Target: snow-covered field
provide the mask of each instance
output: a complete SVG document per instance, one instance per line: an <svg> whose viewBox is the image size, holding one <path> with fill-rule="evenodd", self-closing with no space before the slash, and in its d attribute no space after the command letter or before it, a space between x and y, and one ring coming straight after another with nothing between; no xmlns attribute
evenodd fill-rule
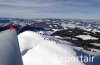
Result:
<svg viewBox="0 0 100 65"><path fill-rule="evenodd" d="M100 43L90 43L96 46L100 46Z"/></svg>
<svg viewBox="0 0 100 65"><path fill-rule="evenodd" d="M82 38L84 40L98 40L98 38L88 35L79 35L75 37Z"/></svg>

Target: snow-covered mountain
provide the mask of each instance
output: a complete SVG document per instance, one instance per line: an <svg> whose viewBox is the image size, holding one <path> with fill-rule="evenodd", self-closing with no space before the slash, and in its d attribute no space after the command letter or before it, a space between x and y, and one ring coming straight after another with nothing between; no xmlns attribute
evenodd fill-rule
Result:
<svg viewBox="0 0 100 65"><path fill-rule="evenodd" d="M51 40L46 40L43 36L38 33L30 31L26 31L18 35L20 48L22 50L24 50L21 52L22 54L25 49L26 50L28 51L23 55L22 56L24 65L74 65L72 64L77 65L96 65L94 64L98 65L100 64L99 61L100 63L100 58L99 54L100 56L99 52L94 52L86 51L83 49L79 47L77 47L70 43L66 42L63 41L63 40L59 40L61 41L62 41L62 43L58 42ZM93 56L94 58L93 62L91 62L87 60L86 61L86 57L91 57ZM83 61L80 59L76 57L78 57L82 56L84 57L81 59L85 59ZM55 39L59 41L58 39L55 38Z"/></svg>

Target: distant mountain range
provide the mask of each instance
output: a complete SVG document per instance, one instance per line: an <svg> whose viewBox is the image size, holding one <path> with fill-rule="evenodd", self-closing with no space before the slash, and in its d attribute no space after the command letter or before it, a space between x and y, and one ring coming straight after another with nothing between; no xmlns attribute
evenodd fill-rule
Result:
<svg viewBox="0 0 100 65"><path fill-rule="evenodd" d="M16 28L19 35L20 33L28 30L38 32L38 31L42 31L43 33L41 34L52 36L59 36L64 38L62 39L73 43L78 46L80 46L84 48L84 46L87 51L88 49L86 48L93 48L100 49L100 46L95 46L92 44L90 43L95 43L100 44L100 24L93 20L85 20L69 19L53 19L49 18L41 19L28 19L12 18L0 18L0 31L2 31L8 29L9 29L10 20L12 20L13 28L14 26L15 30ZM88 36L87 38L85 37ZM86 38L83 38L84 37ZM84 40L85 39L87 40Z"/></svg>

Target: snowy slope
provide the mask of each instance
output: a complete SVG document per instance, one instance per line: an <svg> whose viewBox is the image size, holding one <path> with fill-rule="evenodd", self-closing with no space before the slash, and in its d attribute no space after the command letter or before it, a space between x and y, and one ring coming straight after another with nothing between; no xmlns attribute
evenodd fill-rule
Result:
<svg viewBox="0 0 100 65"><path fill-rule="evenodd" d="M99 53L95 53L94 51L94 53L85 51L83 50L82 52L82 48L76 47L77 46L72 46L72 44L67 43L69 42L63 42L63 40L61 44L60 41L58 44L57 42L50 40L52 41L44 39L40 34L30 31L25 31L27 32L24 32L18 35L19 42L22 55L22 57L24 65L74 65L72 64L77 65L99 65L100 63L99 64L100 58ZM88 63L82 62L78 59L77 58L78 56L82 56L80 55L87 56L96 56L94 60L94 62L86 62ZM71 58L74 58L75 61L71 61ZM24 50L25 52L23 55Z"/></svg>
<svg viewBox="0 0 100 65"><path fill-rule="evenodd" d="M22 39L21 41L20 39L20 45L21 43L26 45L21 45L22 48L20 49L23 50L23 47L25 51L25 47L26 49L30 49L32 47L36 46L36 47L28 51L23 57L23 61L24 65L67 65L65 64L73 65L73 63L76 65L84 65L80 63L78 59L78 62L77 63L75 62L65 62L64 58L67 58L65 57L69 58L73 56L76 56L76 53L70 48L64 45L62 45L58 44L58 45L54 42L48 40L44 40L40 35L30 31L25 31L27 32L21 33L19 36L19 40L20 38L25 39L30 39L31 37L31 41L29 40L27 40L27 43L23 43ZM25 38L22 38L23 37Z"/></svg>
<svg viewBox="0 0 100 65"><path fill-rule="evenodd" d="M84 40L98 40L98 38L88 35L79 35L75 37L82 38Z"/></svg>
<svg viewBox="0 0 100 65"><path fill-rule="evenodd" d="M0 32L0 65L23 65L21 56L19 47L17 37L16 31L14 28L10 33L10 30L8 30Z"/></svg>
<svg viewBox="0 0 100 65"><path fill-rule="evenodd" d="M22 50L26 50L27 48L29 51L24 55L23 57L23 61L24 65L67 65L65 64L71 65L75 64L76 65L85 65L82 63L77 59L75 59L79 62L73 62L69 61L71 62L66 62L65 58L69 58L75 56L76 56L76 54L74 50L69 47L61 44L57 44L54 42L48 40L44 40L40 35L30 31L25 31L27 32L22 33L18 36L20 41L19 42L22 48L20 49ZM23 40L20 40L21 38L25 40L25 39L29 39L28 37L32 38L31 39L32 40L26 40L26 42L23 42ZM30 51L29 49L31 48L33 49L31 49ZM32 47L33 47L35 48L33 48Z"/></svg>
<svg viewBox="0 0 100 65"><path fill-rule="evenodd" d="M30 31L26 31L18 35L18 38L21 51L22 55L23 55L30 49L36 46L40 43L41 43L41 42L43 39L40 35L34 32ZM38 39L39 39L39 40L38 41Z"/></svg>
<svg viewBox="0 0 100 65"><path fill-rule="evenodd" d="M68 62L64 59L69 58L75 56L76 56L75 52L70 48L59 45L57 45L53 42L47 42L49 41L45 42L44 43L37 46L36 48L32 49L28 52L27 53L24 57L23 55L23 59L24 65L29 65L30 64L35 65L33 64L38 65L67 65L65 64L71 65L75 64L76 65L82 65L84 64L80 63L78 59L75 59L79 62L72 62L70 61Z"/></svg>

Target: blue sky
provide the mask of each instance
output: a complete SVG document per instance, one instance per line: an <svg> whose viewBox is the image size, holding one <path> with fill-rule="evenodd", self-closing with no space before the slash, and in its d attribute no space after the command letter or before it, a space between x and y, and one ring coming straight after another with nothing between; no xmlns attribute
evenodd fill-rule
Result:
<svg viewBox="0 0 100 65"><path fill-rule="evenodd" d="M100 21L100 0L0 0L0 17L13 17L28 18L65 18L80 19L99 19Z"/></svg>

